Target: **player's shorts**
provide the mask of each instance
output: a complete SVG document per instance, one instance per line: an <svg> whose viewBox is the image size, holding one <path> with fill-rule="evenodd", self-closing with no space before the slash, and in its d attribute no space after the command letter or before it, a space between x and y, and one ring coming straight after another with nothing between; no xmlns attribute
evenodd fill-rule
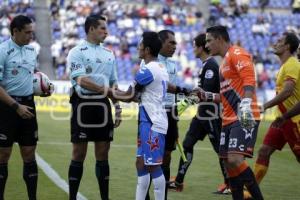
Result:
<svg viewBox="0 0 300 200"><path fill-rule="evenodd" d="M279 128L275 128L271 126L270 126L268 131L264 139L263 144L270 146L278 150L282 149L286 143L288 143L291 149L296 156L300 158L300 136L299 129L297 125L297 124L290 120L288 120Z"/></svg>
<svg viewBox="0 0 300 200"><path fill-rule="evenodd" d="M165 135L151 130L152 124L148 122L140 122L139 125L138 133L137 150L137 154L136 152L137 157L142 157L145 165L161 165L163 161L164 152L165 146L164 148L165 142Z"/></svg>
<svg viewBox="0 0 300 200"><path fill-rule="evenodd" d="M30 119L22 119L11 107L0 101L0 147L11 147L15 141L21 146L36 146L38 139L38 127L37 123L36 112L33 95L22 97L11 96L16 100L19 104L26 105L34 108L30 110L34 115L34 117Z"/></svg>
<svg viewBox="0 0 300 200"><path fill-rule="evenodd" d="M176 149L176 142L178 138L179 134L178 133L178 118L177 107L175 106L171 108L166 108L166 111L168 119L168 127L167 134L165 138L165 150L168 151L172 151Z"/></svg>
<svg viewBox="0 0 300 200"><path fill-rule="evenodd" d="M111 106L108 98L96 99L85 99L81 98L74 92L70 99L70 102L72 106L71 127L71 143L78 143L92 141L96 142L103 141L107 141L109 142L113 140L113 131L114 133Z"/></svg>
<svg viewBox="0 0 300 200"><path fill-rule="evenodd" d="M229 154L243 154L244 156L252 158L253 156L253 152L257 136L259 124L261 122L257 121L255 127L250 130L249 130L242 128L239 121L236 121L232 123L223 127L221 132L220 139L220 147L219 156L222 158L227 158L228 153Z"/></svg>
<svg viewBox="0 0 300 200"><path fill-rule="evenodd" d="M191 149L196 143L199 140L203 141L207 134L209 138L215 152L218 153L219 151L220 140L221 124L221 119L209 120L200 120L196 117L194 117L191 122L188 130L186 134L185 138L183 142L183 147L186 149Z"/></svg>

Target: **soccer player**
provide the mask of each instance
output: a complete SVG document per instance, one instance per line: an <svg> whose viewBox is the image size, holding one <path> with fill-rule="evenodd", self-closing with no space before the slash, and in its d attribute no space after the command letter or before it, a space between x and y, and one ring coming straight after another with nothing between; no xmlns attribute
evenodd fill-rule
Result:
<svg viewBox="0 0 300 200"><path fill-rule="evenodd" d="M18 142L23 163L23 178L26 184L28 196L30 200L36 200L38 173L37 164L35 158L35 153L38 137L38 130L33 92L33 77L34 71L37 66L37 54L35 50L32 46L28 45L33 36L33 27L31 19L23 15L19 15L12 19L10 26L11 38L0 44L0 199L4 199L4 191L6 182L8 175L8 162L10 158L12 150L12 146L14 142Z"/></svg>
<svg viewBox="0 0 300 200"><path fill-rule="evenodd" d="M219 153L220 136L221 128L221 122L219 104L211 101L214 100L210 98L206 100L211 103L199 103L197 113L191 121L189 129L186 134L183 144L184 152L187 158L187 162L185 163L182 158L180 160L177 175L175 180L171 182L169 187L178 191L182 191L183 187L183 183L185 175L192 161L193 157L193 149L198 140L203 141L207 134L213 147L213 148L216 153ZM203 33L196 36L193 43L194 50L194 54L196 58L200 58L203 63L203 68L199 76L199 82L198 86L209 93L220 93L219 74L219 67L215 59L211 57L208 50L205 46L206 42L205 39L207 34ZM217 193L222 194L227 194L230 192L223 161L220 157L219 161L222 172L224 179L225 184L222 184L218 189Z"/></svg>
<svg viewBox="0 0 300 200"><path fill-rule="evenodd" d="M163 162L165 139L168 127L168 121L165 109L163 103L168 87L168 74L165 66L158 61L158 54L162 46L162 44L157 33L153 32L144 32L138 47L139 58L144 59L144 64L136 74L134 82L130 88L125 92L119 90L113 91L114 98L124 101L132 101L134 96L140 92L139 115L138 140L137 157L136 164L138 177L138 181L136 191L136 200L144 200L150 183L150 173L154 186L154 195L156 200L164 200L166 183L161 166Z"/></svg>
<svg viewBox="0 0 300 200"><path fill-rule="evenodd" d="M300 64L295 55L300 41L294 33L285 32L278 40L274 46L274 52L279 58L282 64L277 75L276 86L276 96L272 99L263 105L264 110L271 108L276 106L278 117L287 115L285 113L298 103L300 100ZM271 124L270 128L265 136L263 143L259 150L258 157L256 161L254 171L257 182L260 183L264 176L266 175L271 157L276 150L281 150L287 142L291 149L299 162L300 162L300 132L299 127L300 117L299 115L286 120L279 128Z"/></svg>
<svg viewBox="0 0 300 200"><path fill-rule="evenodd" d="M260 117L260 113L257 104L255 89L256 82L255 77L254 66L250 54L240 47L232 45L226 27L222 26L214 26L207 29L206 38L206 45L212 56L219 55L223 57L223 61L220 67L220 95L214 93L211 94L213 101L217 102L221 99L223 107L222 128L220 139L220 145L219 156L225 159L225 165L229 178L233 200L238 200L243 199L243 186L245 185L256 200L261 200L263 197L251 169L245 160L246 157L252 158L257 134ZM205 96L209 95L205 92L202 92Z"/></svg>
<svg viewBox="0 0 300 200"><path fill-rule="evenodd" d="M86 18L85 25L86 39L80 44L70 50L67 60L67 64L70 69L70 77L73 88L73 92L70 99L72 107L71 126L71 141L73 144L72 159L69 168L68 176L69 178L69 200L75 200L83 172L83 165L86 155L89 141L94 141L96 163L95 167L95 171L99 186L101 198L103 200L109 200L109 179L110 171L108 157L110 147L110 143L113 139L113 134L114 128L118 127L121 121L121 109L119 104L114 100L116 114L115 123L113 122L111 108L107 93L108 89L117 87L117 78L115 57L112 51L106 48L101 44L107 36L107 27L106 20L103 16L95 15L91 15Z"/></svg>

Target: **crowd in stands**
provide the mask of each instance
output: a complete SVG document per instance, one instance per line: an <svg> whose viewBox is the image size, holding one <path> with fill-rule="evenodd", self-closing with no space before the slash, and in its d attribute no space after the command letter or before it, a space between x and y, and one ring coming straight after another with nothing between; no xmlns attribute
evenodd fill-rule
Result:
<svg viewBox="0 0 300 200"><path fill-rule="evenodd" d="M125 1L115 1L93 0L88 1L76 0L71 1L61 0L52 0L50 5L52 36L53 43L52 48L53 65L56 71L57 79L68 79L66 67L66 58L68 51L85 37L84 26L85 17L92 13L107 15L109 35L105 44L114 51L117 59L119 81L125 81L132 80L134 73L138 69L137 44L142 33L146 30L158 31L164 29L170 29L174 31L178 42L177 51L173 58L180 63L179 75L182 83L195 84L197 75L202 63L194 58L192 44L193 37L200 32L204 32L207 26L221 24L228 27L232 41L236 44L242 46L252 53L255 61L258 78L258 84L261 89L275 89L275 77L280 64L277 58L272 53L271 45L283 31L289 30L300 33L300 1L294 0L212 0L209 9L210 18L206 22L197 5L199 1L195 0L147 0ZM34 13L32 7L32 0L0 0L1 7L0 12L0 41L7 39L10 34L8 26L11 19L15 14L22 13L34 18ZM267 9L284 10L280 12L261 12ZM39 47L35 41L34 45Z"/></svg>

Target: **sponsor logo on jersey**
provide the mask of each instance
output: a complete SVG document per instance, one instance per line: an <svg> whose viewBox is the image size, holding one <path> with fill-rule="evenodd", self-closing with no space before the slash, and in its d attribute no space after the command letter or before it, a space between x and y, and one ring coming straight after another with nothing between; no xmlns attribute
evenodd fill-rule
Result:
<svg viewBox="0 0 300 200"><path fill-rule="evenodd" d="M86 73L88 74L92 73L92 67L91 66L87 66L86 69Z"/></svg>
<svg viewBox="0 0 300 200"><path fill-rule="evenodd" d="M29 47L25 47L26 50L34 51L34 48Z"/></svg>
<svg viewBox="0 0 300 200"><path fill-rule="evenodd" d="M14 52L14 48L13 48L8 51L7 52L8 56L9 55L13 52Z"/></svg>
<svg viewBox="0 0 300 200"><path fill-rule="evenodd" d="M88 137L87 136L85 133L81 132L79 134L79 138L83 139Z"/></svg>
<svg viewBox="0 0 300 200"><path fill-rule="evenodd" d="M3 134L0 134L0 140L7 140L7 136Z"/></svg>
<svg viewBox="0 0 300 200"><path fill-rule="evenodd" d="M102 63L101 59L97 58L96 59L96 63Z"/></svg>
<svg viewBox="0 0 300 200"><path fill-rule="evenodd" d="M80 51L83 51L88 50L88 47L83 47L85 48L80 48Z"/></svg>

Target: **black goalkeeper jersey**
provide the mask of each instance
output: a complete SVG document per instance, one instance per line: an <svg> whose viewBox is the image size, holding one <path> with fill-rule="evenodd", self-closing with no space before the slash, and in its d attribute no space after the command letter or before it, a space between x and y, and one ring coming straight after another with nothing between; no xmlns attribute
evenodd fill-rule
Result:
<svg viewBox="0 0 300 200"><path fill-rule="evenodd" d="M204 90L210 92L216 93L220 93L219 69L219 66L216 61L213 57L210 57L203 61L203 67L199 75L199 81L198 86L202 88ZM209 117L212 115L209 113L215 113L219 114L215 118L219 118L220 114L219 110L220 105L212 102L203 102L199 104L198 109L198 115L201 117ZM212 105L207 105L209 104L214 104Z"/></svg>

